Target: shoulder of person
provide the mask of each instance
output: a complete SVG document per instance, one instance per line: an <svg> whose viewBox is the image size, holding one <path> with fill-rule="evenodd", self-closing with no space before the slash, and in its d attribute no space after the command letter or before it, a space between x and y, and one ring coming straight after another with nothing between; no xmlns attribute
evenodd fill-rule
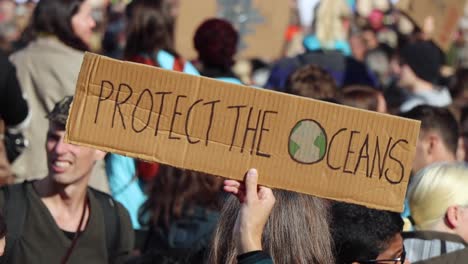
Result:
<svg viewBox="0 0 468 264"><path fill-rule="evenodd" d="M18 197L25 197L28 195L26 187L31 184L33 183L29 181L25 181L21 183L10 184L4 185L0 187L0 208L3 208L7 199Z"/></svg>
<svg viewBox="0 0 468 264"><path fill-rule="evenodd" d="M416 262L412 262L415 264L456 264L461 263L459 264L465 263L468 259L468 248L464 248L466 249L455 251L450 253L444 254L440 256L425 260Z"/></svg>
<svg viewBox="0 0 468 264"><path fill-rule="evenodd" d="M121 213L121 212L126 213L128 214L125 208L121 203L116 200L109 194L102 191L96 189L92 187L88 187L93 196L100 204L103 210L110 209L115 210L116 208L119 216L126 215Z"/></svg>
<svg viewBox="0 0 468 264"><path fill-rule="evenodd" d="M96 200L97 200L101 207L102 212L104 217L104 221L106 222L106 229L111 228L107 225L116 226L113 228L118 228L121 232L124 231L132 230L131 220L129 214L127 210L121 203L116 200L110 195L101 191L95 189L91 187L88 187Z"/></svg>

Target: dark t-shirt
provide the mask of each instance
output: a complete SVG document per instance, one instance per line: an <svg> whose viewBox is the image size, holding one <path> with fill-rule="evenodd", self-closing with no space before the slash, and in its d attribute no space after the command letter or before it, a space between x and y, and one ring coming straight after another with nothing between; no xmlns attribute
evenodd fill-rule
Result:
<svg viewBox="0 0 468 264"><path fill-rule="evenodd" d="M26 197L28 204L28 208L21 238L17 240L9 263L25 263L60 263L61 259L66 253L72 242L57 225L51 214L34 189L32 183L28 182L26 185ZM80 235L67 264L74 264L85 263L89 264L114 263L125 263L134 245L134 234L131 225L130 219L126 210L120 204L116 202L120 219L120 228L119 241L117 249L117 255L113 260L108 260L106 242L104 217L101 206L92 191L88 190L89 203L91 211L86 228ZM4 194L0 192L0 208L4 208ZM8 244L8 233L6 240Z"/></svg>

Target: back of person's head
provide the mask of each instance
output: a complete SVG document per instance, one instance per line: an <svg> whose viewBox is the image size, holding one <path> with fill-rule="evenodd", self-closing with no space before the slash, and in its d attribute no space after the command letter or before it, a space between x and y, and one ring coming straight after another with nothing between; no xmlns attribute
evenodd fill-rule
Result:
<svg viewBox="0 0 468 264"><path fill-rule="evenodd" d="M332 205L332 222L331 226L332 234L335 245L336 256L338 264L345 264L367 260L375 260L380 254L389 249L390 245L396 236L401 233L403 226L403 221L398 213L388 211L372 209L358 205L337 202Z"/></svg>
<svg viewBox="0 0 468 264"><path fill-rule="evenodd" d="M421 127L420 138L425 133L430 132L434 132L438 134L441 138L446 148L454 155L456 154L458 143L458 138L459 132L458 124L454 116L447 108L443 108L426 105L421 105L414 108L407 112L399 114L402 117L413 119L421 121Z"/></svg>
<svg viewBox="0 0 468 264"><path fill-rule="evenodd" d="M74 32L71 21L73 16L78 13L81 6L86 0L40 0L37 4L32 15L31 22L26 34L31 34L30 38L35 38L41 34L48 34L56 36L61 41L65 44L76 49L85 51L89 48Z"/></svg>
<svg viewBox="0 0 468 264"><path fill-rule="evenodd" d="M219 67L222 69L228 69L235 63L233 58L236 53L239 35L236 30L229 21L216 18L212 18L203 22L196 30L194 38L194 46L198 53L200 61L206 66Z"/></svg>
<svg viewBox="0 0 468 264"><path fill-rule="evenodd" d="M423 230L434 230L439 222L444 222L448 207L455 205L462 206L468 206L468 165L465 163L438 163L430 166L420 171L416 177L417 181L408 194L412 217L415 223L415 228Z"/></svg>
<svg viewBox="0 0 468 264"><path fill-rule="evenodd" d="M342 91L341 100L340 100L342 104L358 108L363 109L380 112L386 112L386 104L385 99L382 92L373 87L362 85L351 85L343 88Z"/></svg>
<svg viewBox="0 0 468 264"><path fill-rule="evenodd" d="M298 69L293 72L289 77L286 84L286 92L292 94L305 97L317 99L325 99L336 98L338 93L338 88L336 83L332 76L328 72L317 65L309 64Z"/></svg>
<svg viewBox="0 0 468 264"><path fill-rule="evenodd" d="M187 216L194 213L194 207L200 207L204 209L216 211L220 210L220 193L223 182L221 178L209 175L203 173L185 170L166 165L161 165L152 185L149 197L142 207L140 215L140 221L144 225L148 225L163 226L168 228L172 220Z"/></svg>
<svg viewBox="0 0 468 264"><path fill-rule="evenodd" d="M157 50L162 49L170 51L174 50L173 35L174 19L171 14L171 7L167 0L134 0L126 7L127 23L127 38L124 56L128 59L143 53L150 53Z"/></svg>
<svg viewBox="0 0 468 264"><path fill-rule="evenodd" d="M334 263L334 259L332 251L332 243L328 223L329 219L328 208L328 201L308 195L282 190L273 190L276 201L263 232L262 239L262 249L272 257L274 263L298 263L302 264L321 263L321 264ZM240 203L236 197L230 196L226 201L223 207L221 214L213 239L208 263L224 263L229 264L236 263L236 257L238 254L236 246L236 239L233 235L233 230L240 207Z"/></svg>
<svg viewBox="0 0 468 264"><path fill-rule="evenodd" d="M347 36L346 28L345 28L343 23L343 19L351 16L351 11L347 5L345 1L326 0L322 0L317 7L314 21L313 26L315 33L318 39L321 43L325 49L333 49L334 41L345 40Z"/></svg>
<svg viewBox="0 0 468 264"><path fill-rule="evenodd" d="M400 64L404 64L408 65L418 78L430 83L436 83L440 76L439 72L443 61L440 50L432 42L426 41L418 41L411 43L407 44L401 48L400 53L399 51Z"/></svg>

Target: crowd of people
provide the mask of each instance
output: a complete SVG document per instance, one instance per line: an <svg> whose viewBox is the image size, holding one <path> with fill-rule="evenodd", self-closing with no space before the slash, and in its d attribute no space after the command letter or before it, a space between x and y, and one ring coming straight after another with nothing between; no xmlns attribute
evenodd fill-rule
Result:
<svg viewBox="0 0 468 264"><path fill-rule="evenodd" d="M242 36L232 23L222 18L208 18L199 25L192 36L197 58L185 58L176 50L175 28L181 2L173 0L56 0L22 1L0 0L0 140L0 247L1 263L249 263L468 263L468 67L468 30L464 16L460 21L449 50L443 49L434 40L434 17L429 13L420 27L389 0L290 0L291 21L286 32L276 32L285 36L282 55L273 60L259 57L238 58L238 44ZM421 121L415 156L402 213L381 210L258 185L259 172L253 168L246 172L243 181L224 180L220 177L149 162L64 142L66 123L83 57L87 50L111 57L236 84L250 86Z"/></svg>

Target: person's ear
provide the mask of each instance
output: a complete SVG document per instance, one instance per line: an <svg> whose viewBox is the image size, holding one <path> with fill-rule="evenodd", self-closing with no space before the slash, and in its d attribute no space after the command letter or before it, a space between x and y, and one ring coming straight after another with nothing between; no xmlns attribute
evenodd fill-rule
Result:
<svg viewBox="0 0 468 264"><path fill-rule="evenodd" d="M457 228L460 224L459 207L455 205L454 206L450 206L447 208L444 221L448 228L453 229Z"/></svg>
<svg viewBox="0 0 468 264"><path fill-rule="evenodd" d="M427 153L430 155L432 155L438 152L438 148L440 143L440 137L436 134L432 132L430 132L426 135L425 139L427 144Z"/></svg>

